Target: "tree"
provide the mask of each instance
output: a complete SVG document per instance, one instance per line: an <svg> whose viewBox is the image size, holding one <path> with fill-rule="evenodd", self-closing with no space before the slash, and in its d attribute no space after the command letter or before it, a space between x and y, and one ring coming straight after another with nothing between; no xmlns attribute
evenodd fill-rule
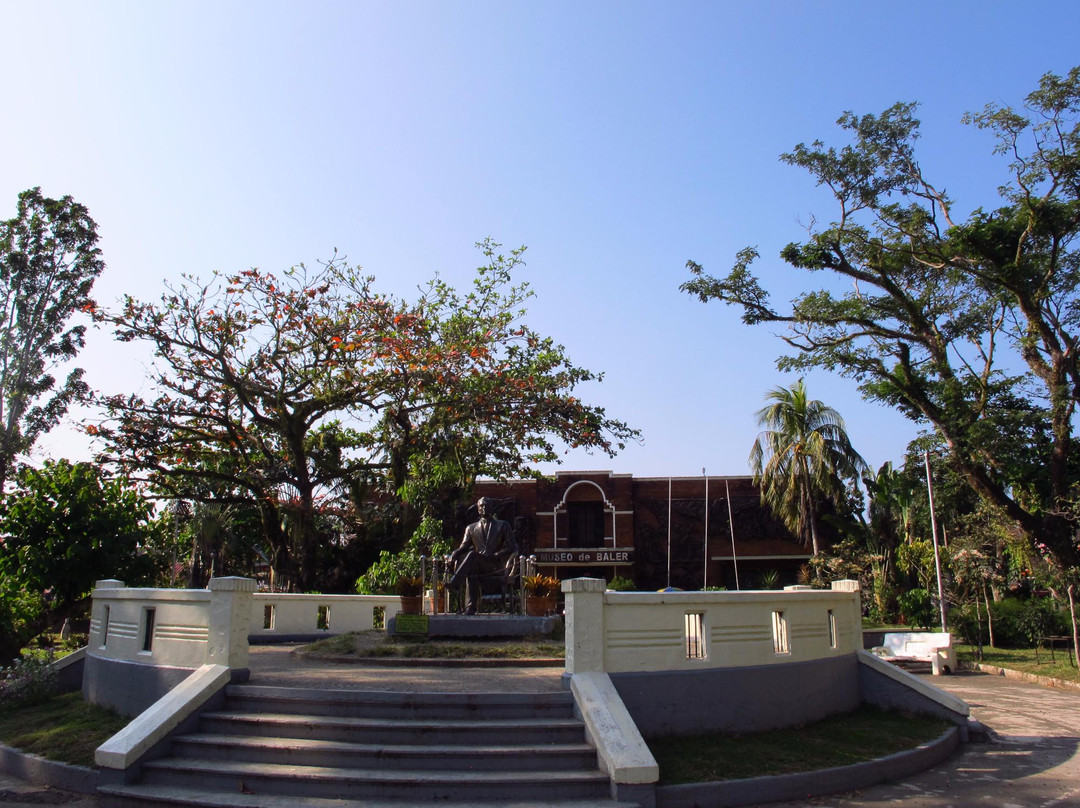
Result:
<svg viewBox="0 0 1080 808"><path fill-rule="evenodd" d="M156 344L158 397L116 396L106 399L110 420L90 429L106 443L101 458L156 486L163 496L205 502L254 504L259 509L275 569L309 590L316 580L319 550L330 538L319 517L350 502L356 514L371 502L399 502L397 548L419 521L413 506L438 489L427 483L440 475L467 487L478 473L505 476L558 457L553 439L613 453L637 432L572 395L578 385L601 377L571 364L562 348L523 325L528 286L512 282L522 251L503 257L489 240L479 245L489 262L478 269L472 291L463 296L436 277L413 303L377 293L371 279L335 259L313 272L301 266L278 275L253 269L203 284L190 277L155 305L128 299L120 312L97 315L116 326L120 340L146 339Z"/></svg>
<svg viewBox="0 0 1080 808"><path fill-rule="evenodd" d="M72 360L84 344L85 325L69 325L72 315L91 306L90 290L105 266L97 246L97 229L86 208L68 196L56 200L43 197L38 187L20 193L16 217L0 223L0 491L11 476L17 456L29 452L39 437L58 424L72 402L88 392L81 369L70 370L64 383L57 388L54 374L59 366Z"/></svg>
<svg viewBox="0 0 1080 808"><path fill-rule="evenodd" d="M851 446L840 414L820 401L808 399L803 381L799 380L790 388L778 387L768 392L766 400L774 402L757 412L758 424L766 428L757 438L750 454L750 461L755 483L761 486L761 499L785 525L811 547L814 556L819 555L818 527L822 500L830 500L838 505L844 494L844 479L856 479L866 464Z"/></svg>
<svg viewBox="0 0 1080 808"><path fill-rule="evenodd" d="M49 614L63 614L87 596L98 579L119 577L136 586L153 573L153 560L138 553L156 529L150 504L121 480L108 478L91 464L48 460L41 468L23 467L16 476L16 486L0 507L0 577L5 583L0 594L9 603L0 610L20 615L19 624L0 631L0 649L8 652L41 629Z"/></svg>
<svg viewBox="0 0 1080 808"><path fill-rule="evenodd" d="M932 424L946 445L951 463L976 492L1018 524L1031 542L1045 542L1064 567L1076 567L1080 557L1075 538L1076 520L1064 516L1061 506L1077 482L1072 429L1080 382L1077 354L1080 319L1080 255L1075 248L1080 226L1080 67L1063 77L1047 73L1026 100L1027 115L994 104L965 120L998 136L998 152L1011 158L1009 181L1001 189L1003 206L989 212L979 209L962 221L948 196L924 174L914 150L919 127L914 104L897 104L878 116L845 113L838 122L853 140L841 148L800 144L782 160L805 169L832 193L838 207L838 218L827 228L811 230L807 242L784 247L780 257L794 268L833 273L847 291L824 288L799 295L786 313L773 308L767 292L749 270L758 250L745 248L726 278L710 277L697 262L688 262L692 277L681 288L703 300L715 299L742 307L744 323L781 323L789 329L784 339L796 352L779 360L782 369L825 368L858 380L865 397L894 406L916 421ZM1027 372L1013 370L1019 358Z"/></svg>

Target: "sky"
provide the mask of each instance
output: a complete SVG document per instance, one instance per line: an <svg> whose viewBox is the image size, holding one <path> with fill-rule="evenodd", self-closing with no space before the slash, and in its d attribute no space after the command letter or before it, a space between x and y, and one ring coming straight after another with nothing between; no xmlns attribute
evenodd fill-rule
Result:
<svg viewBox="0 0 1080 808"><path fill-rule="evenodd" d="M840 140L835 121L845 110L874 114L899 101L919 101L921 165L963 211L994 205L1004 168L988 134L961 124L962 115L992 102L1018 105L1046 71L1062 74L1079 62L1080 4L1073 2L790 2L481 1L143 2L0 2L0 74L5 75L0 140L0 219L13 217L18 193L38 185L50 197L73 195L98 223L106 269L94 289L97 303L111 308L126 294L152 301L184 273L201 277L255 267L274 271L340 254L377 278L377 288L408 297L433 274L465 287L482 258L473 245L488 236L509 247L527 244L525 278L536 293L526 321L564 346L573 363L605 374L581 396L642 431L643 440L612 458L569 451L559 469L604 469L643 476L744 475L766 391L797 380L774 366L785 346L769 327L746 327L734 308L698 302L680 291L689 258L722 275L743 246L759 247L757 270L779 306L813 281L778 260L783 245L804 238L808 221L832 221L831 201L802 170L784 165L777 156L801 142ZM862 400L853 382L823 372L806 375L807 391L844 415L853 445L872 466L900 460L919 427L889 409ZM97 330L79 359L91 386L102 393L148 392L149 351ZM34 457L88 458L92 448L77 428L89 413L75 412L71 422L41 440Z"/></svg>

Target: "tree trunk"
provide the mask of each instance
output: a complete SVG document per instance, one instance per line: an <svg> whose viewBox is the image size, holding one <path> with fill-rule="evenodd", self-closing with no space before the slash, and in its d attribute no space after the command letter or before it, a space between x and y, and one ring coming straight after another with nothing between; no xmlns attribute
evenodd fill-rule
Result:
<svg viewBox="0 0 1080 808"><path fill-rule="evenodd" d="M1080 639L1077 622L1075 606L1075 590L1076 586L1074 583L1070 583L1067 588L1072 630L1073 653L1078 669L1080 669Z"/></svg>
<svg viewBox="0 0 1080 808"><path fill-rule="evenodd" d="M975 600L977 623L976 628L977 652L977 658L981 661L983 654L981 626L981 610L979 600L979 594L977 590L974 599Z"/></svg>
<svg viewBox="0 0 1080 808"><path fill-rule="evenodd" d="M988 628L989 646L992 648L996 647L994 642L993 621L991 609L986 587L984 583L983 589L983 593L988 615Z"/></svg>

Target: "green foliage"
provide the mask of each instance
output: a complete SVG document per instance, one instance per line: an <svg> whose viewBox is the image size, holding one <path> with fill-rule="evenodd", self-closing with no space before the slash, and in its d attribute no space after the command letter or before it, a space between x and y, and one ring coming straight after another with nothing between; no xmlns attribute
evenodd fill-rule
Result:
<svg viewBox="0 0 1080 808"><path fill-rule="evenodd" d="M190 501L242 503L257 508L276 571L306 590L316 583L320 550L334 535L321 520L328 514L358 520L379 503L393 513L382 523L395 532L382 546L400 548L420 517L436 515L431 503L458 498L481 474L498 477L529 473L539 463L559 460L556 442L614 453L639 433L574 395L578 387L602 377L571 363L562 347L522 323L532 291L514 278L522 263L523 248L504 256L490 239L478 245L488 262L477 269L471 290L462 294L436 276L413 302L375 292L373 279L334 259L315 272L302 266L277 274L251 269L204 283L190 277L155 304L127 299L121 311L98 315L115 326L119 340L147 340L157 346L156 399L117 395L106 400L110 419L95 431L107 446L102 456L172 497Z"/></svg>
<svg viewBox="0 0 1080 808"><path fill-rule="evenodd" d="M52 374L75 358L84 343L85 325L68 326L74 313L93 309L90 291L105 265L100 256L96 226L86 208L67 196L57 200L43 197L38 187L20 193L16 218L0 222L0 492L11 477L16 455L28 453L38 438L59 423L72 401L89 393L81 368L71 369L60 388Z"/></svg>
<svg viewBox="0 0 1080 808"><path fill-rule="evenodd" d="M608 583L606 589L613 591L635 591L636 588L633 580L622 576L615 576Z"/></svg>
<svg viewBox="0 0 1080 808"><path fill-rule="evenodd" d="M152 578L154 562L143 550L143 543L156 529L148 503L120 480L108 478L91 464L60 461L46 461L40 469L22 468L16 478L16 488L9 492L0 509L0 617L0 653L9 656L41 629L50 614L65 614L89 593L97 579L118 577L135 586Z"/></svg>
<svg viewBox="0 0 1080 808"><path fill-rule="evenodd" d="M757 577L757 588L761 590L776 590L781 588L780 575L779 570L771 569L759 573Z"/></svg>
<svg viewBox="0 0 1080 808"><path fill-rule="evenodd" d="M424 580L421 576L401 575L395 582L394 586L396 594L402 597L420 597L423 593L423 588Z"/></svg>
<svg viewBox="0 0 1080 808"><path fill-rule="evenodd" d="M850 445L842 419L836 411L819 401L808 398L803 382L799 380L790 388L777 388L769 392L766 398L773 403L757 412L759 425L767 428L757 438L750 455L750 463L756 483L760 484L762 500L782 522L818 555L819 551L818 528L822 500L840 503L844 495L844 480L856 478L866 464Z"/></svg>
<svg viewBox="0 0 1080 808"><path fill-rule="evenodd" d="M524 576L523 585L528 595L539 598L554 597L560 593L561 589L561 582L556 578L550 576L538 575Z"/></svg>
<svg viewBox="0 0 1080 808"><path fill-rule="evenodd" d="M1067 636L1071 634L1071 623L1068 611L1050 598L1010 598L990 602L991 617L993 621L995 646L1005 648L1032 648L1040 636ZM985 646L988 642L987 616L984 603L977 618L974 604L966 604L951 611L950 618L953 628L970 644L978 646L980 635Z"/></svg>
<svg viewBox="0 0 1080 808"><path fill-rule="evenodd" d="M50 667L54 660L53 655L49 654L19 657L8 667L0 669L0 713L13 709L42 703L57 693L56 672Z"/></svg>
<svg viewBox="0 0 1080 808"><path fill-rule="evenodd" d="M783 247L779 257L792 267L832 278L827 288L810 289L795 297L790 308L774 308L766 291L749 269L758 251L743 249L727 277L711 278L697 262L688 262L691 278L681 288L704 301L714 299L740 307L745 324L781 324L792 354L777 361L782 370L825 369L857 380L864 397L892 406L917 422L931 425L948 451L948 462L965 483L1019 526L1029 544L1041 543L1063 571L1080 565L1080 551L1075 540L1077 516L1063 507L1080 478L1074 447L1075 413L1080 394L1080 368L1074 348L1080 338L1080 69L1061 77L1048 72L1020 109L992 104L966 121L997 136L997 152L1009 160L999 208L960 218L942 186L924 175L916 150L919 128L915 104L898 103L876 115L843 114L837 122L847 142L831 147L819 140L798 145L781 159L804 170L835 197L837 216L829 225L813 228L806 241Z"/></svg>
<svg viewBox="0 0 1080 808"><path fill-rule="evenodd" d="M915 588L900 593L896 599L901 616L909 625L929 629L934 625L938 615L930 594L927 590L920 588Z"/></svg>
<svg viewBox="0 0 1080 808"><path fill-rule="evenodd" d="M436 519L426 518L420 524L404 548L396 553L385 550L381 551L378 558L356 582L355 588L358 594L397 594L397 583L401 578L419 578L422 570L421 556L429 560L447 555L450 551L450 544L443 538L441 525Z"/></svg>
<svg viewBox="0 0 1080 808"><path fill-rule="evenodd" d="M0 535L4 541L0 553L0 571L20 582L25 588L45 592L56 607L70 604L86 596L98 579L119 577L136 586L150 574L150 564L138 552L150 529L151 510L147 501L120 480L108 478L91 464L60 461L46 461L40 469L24 468L18 473L17 488L7 496L0 511Z"/></svg>

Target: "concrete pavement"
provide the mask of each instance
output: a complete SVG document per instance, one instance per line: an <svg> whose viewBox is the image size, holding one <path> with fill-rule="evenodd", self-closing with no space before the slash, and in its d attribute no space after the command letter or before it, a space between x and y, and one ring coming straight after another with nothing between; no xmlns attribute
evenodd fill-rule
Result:
<svg viewBox="0 0 1080 808"><path fill-rule="evenodd" d="M945 677L925 677L932 683L970 703L974 717L994 733L994 743L970 745L946 764L906 780L839 795L777 804L777 808L876 808L890 803L910 808L944 808L978 806L1001 808L1080 808L1080 692L1054 689L987 674L967 672ZM440 692L521 692L559 689L562 667L519 667L438 665L419 667L406 665L336 664L301 661L290 654L291 647L255 646L251 658L252 684L382 690L416 690ZM0 806L15 808L55 804L73 808L94 808L95 798L31 786L0 774Z"/></svg>
<svg viewBox="0 0 1080 808"><path fill-rule="evenodd" d="M972 708L972 716L990 729L994 737L991 743L966 745L959 754L942 766L900 782L871 787L855 793L777 804L777 808L875 808L892 803L909 808L963 808L970 806L993 806L997 808L1080 808L1080 692L1046 687L988 674L963 672L952 676L926 677L928 681L965 700Z"/></svg>

